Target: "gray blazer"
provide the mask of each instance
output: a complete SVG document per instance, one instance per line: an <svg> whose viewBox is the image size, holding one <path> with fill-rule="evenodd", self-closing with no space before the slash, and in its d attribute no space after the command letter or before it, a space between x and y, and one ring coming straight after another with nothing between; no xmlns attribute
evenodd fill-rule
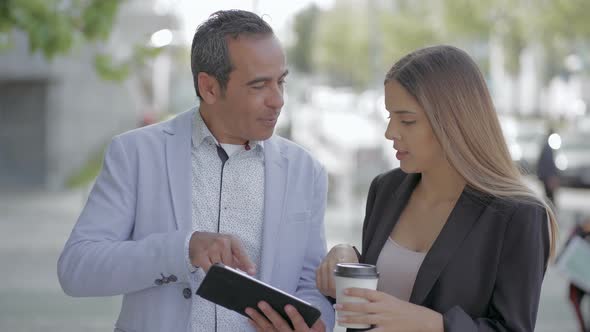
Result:
<svg viewBox="0 0 590 332"><path fill-rule="evenodd" d="M452 211L446 224L428 252L420 269L410 298L410 302L430 308L444 315L444 331L533 331L535 326L541 288L550 249L548 222L544 210L536 205L492 198L467 187L463 192ZM363 229L361 262L375 264L384 244L394 227L420 178L420 174L407 174L398 169L376 176L370 187Z"/></svg>
<svg viewBox="0 0 590 332"><path fill-rule="evenodd" d="M117 331L190 331L191 298L199 285L193 283L186 260L185 239L192 233L191 208L191 120L196 114L194 109L181 114L169 121L131 131L114 138L106 153L104 164L87 202L59 259L58 275L61 286L68 295L79 297L124 295L120 314L116 326ZM330 304L316 288L315 271L326 251L323 221L326 201L327 176L323 167L304 150L295 144L274 135L264 142L265 181L264 216L260 279L313 304L321 310L324 321L330 330L334 323L334 313ZM170 282L160 282L165 275Z"/></svg>

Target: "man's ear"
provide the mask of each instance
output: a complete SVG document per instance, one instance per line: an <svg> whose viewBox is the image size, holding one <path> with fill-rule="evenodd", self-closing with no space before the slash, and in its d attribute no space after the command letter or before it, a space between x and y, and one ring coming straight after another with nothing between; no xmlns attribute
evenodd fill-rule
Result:
<svg viewBox="0 0 590 332"><path fill-rule="evenodd" d="M221 98L221 91L220 86L216 78L204 72L199 72L197 75L199 93L206 104L214 104L217 100Z"/></svg>

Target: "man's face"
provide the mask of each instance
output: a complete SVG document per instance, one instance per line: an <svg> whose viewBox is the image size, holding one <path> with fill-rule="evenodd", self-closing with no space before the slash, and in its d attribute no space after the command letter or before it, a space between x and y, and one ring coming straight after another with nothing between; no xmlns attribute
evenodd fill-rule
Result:
<svg viewBox="0 0 590 332"><path fill-rule="evenodd" d="M223 97L218 100L219 104L216 113L223 124L224 130L223 136L233 141L265 140L272 136L279 114L284 103L283 96L283 84L287 74L285 57L281 44L274 35L265 35L261 36L241 36L236 39L228 38L228 47L233 68Z"/></svg>

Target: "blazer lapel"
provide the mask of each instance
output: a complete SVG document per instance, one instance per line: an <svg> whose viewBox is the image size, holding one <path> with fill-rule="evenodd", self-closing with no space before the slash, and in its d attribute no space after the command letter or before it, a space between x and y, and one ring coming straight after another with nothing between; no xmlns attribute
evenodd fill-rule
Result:
<svg viewBox="0 0 590 332"><path fill-rule="evenodd" d="M276 255L277 236L283 219L284 196L286 192L288 169L288 163L286 158L282 154L280 148L273 138L264 142L265 185L264 198L264 217L261 262L260 279L265 282L270 282L272 275L274 263L274 259Z"/></svg>
<svg viewBox="0 0 590 332"><path fill-rule="evenodd" d="M167 134L166 139L166 161L170 193L172 200L174 212L174 216L178 230L192 228L191 212L191 201L192 197L191 188L191 140L193 119L192 118L195 114L194 109L177 116L164 131Z"/></svg>
<svg viewBox="0 0 590 332"><path fill-rule="evenodd" d="M482 197L477 197L466 187L452 210L446 223L429 251L426 255L417 275L410 299L410 302L416 304L422 304L431 289L445 267L470 231L472 227L484 210L485 205L481 203Z"/></svg>
<svg viewBox="0 0 590 332"><path fill-rule="evenodd" d="M420 178L420 174L408 174L401 183L393 194L389 195L384 199L375 203L377 204L384 205L383 207L375 206L373 211L383 211L380 215L380 220L375 223L376 229L372 232L368 229L368 233L373 235L367 245L367 249L363 249L363 261L369 264L376 264L379 255L384 245L391 233L411 195Z"/></svg>

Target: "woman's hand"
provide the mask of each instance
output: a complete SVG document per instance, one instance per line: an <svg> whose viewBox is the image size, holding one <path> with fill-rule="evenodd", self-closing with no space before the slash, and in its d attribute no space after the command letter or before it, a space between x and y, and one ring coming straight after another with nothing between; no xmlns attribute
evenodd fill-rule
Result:
<svg viewBox="0 0 590 332"><path fill-rule="evenodd" d="M358 263L358 259L356 253L352 247L352 246L345 244L340 244L333 247L328 253L316 271L316 283L317 287L321 293L336 299L336 294L333 272L337 263Z"/></svg>
<svg viewBox="0 0 590 332"><path fill-rule="evenodd" d="M350 316L340 316L339 323L360 324L366 324L375 325L374 332L397 331L409 332L418 331L430 331L443 332L444 330L442 315L430 309L407 302L385 293L368 289L354 288L350 288L343 291L346 295L356 297L363 298L369 301L368 303L341 303L334 306L337 311L344 311L358 313L358 315Z"/></svg>

